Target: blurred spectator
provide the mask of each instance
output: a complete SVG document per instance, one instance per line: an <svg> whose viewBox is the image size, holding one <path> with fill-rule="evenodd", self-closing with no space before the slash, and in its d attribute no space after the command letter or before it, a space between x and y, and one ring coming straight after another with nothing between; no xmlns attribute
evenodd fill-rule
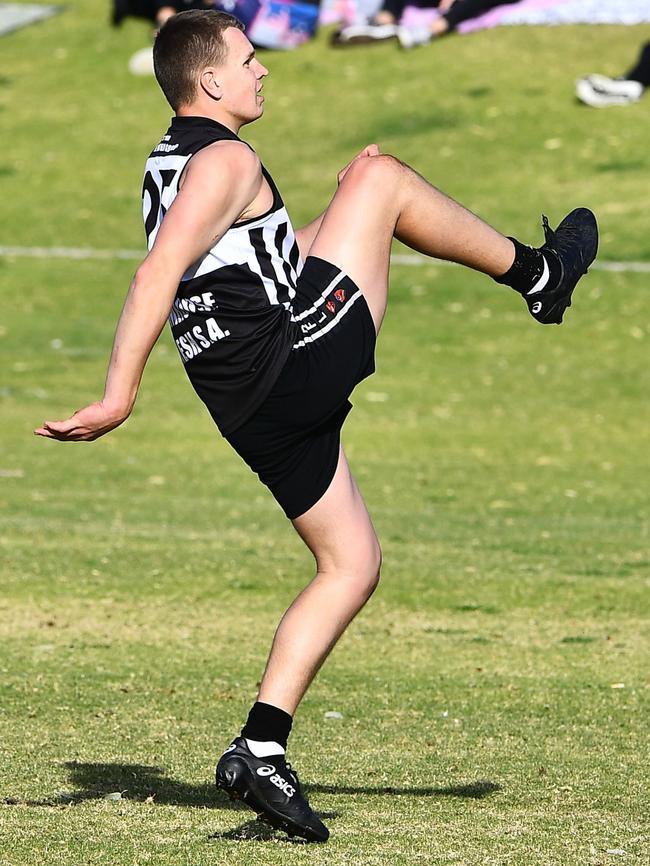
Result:
<svg viewBox="0 0 650 866"><path fill-rule="evenodd" d="M126 17L132 17L143 18L152 22L159 28L169 18L178 12L190 9L196 9L214 6L213 0L113 0L112 24L118 27Z"/></svg>
<svg viewBox="0 0 650 866"><path fill-rule="evenodd" d="M319 12L319 0L240 0L113 0L112 24L118 27L126 17L138 17L151 21L158 30L171 17L180 12L193 9L210 8L225 11L235 16L244 24L247 36L256 48L291 49L297 47L312 38L317 29ZM153 48L147 47L137 52L129 59L129 70L137 75L153 75Z"/></svg>
<svg viewBox="0 0 650 866"><path fill-rule="evenodd" d="M518 1L516 0L442 0L428 4L433 8L437 8L441 14L428 25L409 27L399 24L409 0L384 0L380 9L367 23L352 25L344 28L333 37L333 44L340 46L363 44L394 38L398 39L402 47L409 48L425 44L454 30L461 22L478 16L497 6Z"/></svg>
<svg viewBox="0 0 650 866"><path fill-rule="evenodd" d="M167 19L184 10L205 8L214 6L214 0L113 0L112 23L116 27L121 25L122 21L128 17L142 18L151 22L157 31ZM152 46L148 46L134 53L129 59L128 68L133 75L154 75Z"/></svg>
<svg viewBox="0 0 650 866"><path fill-rule="evenodd" d="M646 42L642 48L636 65L621 78L611 78L598 74L592 74L576 81L576 95L584 103L592 107L606 107L614 105L625 105L639 101L645 89L650 86L650 42Z"/></svg>

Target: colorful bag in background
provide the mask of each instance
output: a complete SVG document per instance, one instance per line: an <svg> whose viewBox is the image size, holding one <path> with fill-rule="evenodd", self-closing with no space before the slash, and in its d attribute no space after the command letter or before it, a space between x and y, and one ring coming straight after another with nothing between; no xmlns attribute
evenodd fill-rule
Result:
<svg viewBox="0 0 650 866"><path fill-rule="evenodd" d="M319 17L319 2L307 0L216 0L215 7L236 16L245 26L247 36L254 45L263 48L287 50L292 49L304 43L313 37L316 31Z"/></svg>

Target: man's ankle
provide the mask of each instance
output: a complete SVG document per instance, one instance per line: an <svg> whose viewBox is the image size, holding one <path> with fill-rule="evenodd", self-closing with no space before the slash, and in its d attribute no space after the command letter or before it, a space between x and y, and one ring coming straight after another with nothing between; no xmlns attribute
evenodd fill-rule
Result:
<svg viewBox="0 0 650 866"><path fill-rule="evenodd" d="M269 743L278 744L284 752L292 726L292 716L278 707L263 702L257 701L250 710L247 721L241 732L241 736L247 740L258 744ZM258 755L259 758L265 755Z"/></svg>
<svg viewBox="0 0 650 866"><path fill-rule="evenodd" d="M497 283L507 285L523 295L528 294L532 291L539 291L547 285L552 285L558 282L561 277L561 265L556 256L550 253L545 254L539 249L524 245L514 238L510 238L515 248L515 256L511 267L502 275L494 278Z"/></svg>

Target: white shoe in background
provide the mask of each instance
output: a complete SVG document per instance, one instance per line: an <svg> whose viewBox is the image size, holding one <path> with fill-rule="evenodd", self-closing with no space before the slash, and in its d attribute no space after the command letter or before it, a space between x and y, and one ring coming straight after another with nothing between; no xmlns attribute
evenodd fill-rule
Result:
<svg viewBox="0 0 650 866"><path fill-rule="evenodd" d="M400 46L404 49L409 49L429 43L433 38L434 35L429 27L423 25L410 27L400 26L397 35Z"/></svg>
<svg viewBox="0 0 650 866"><path fill-rule="evenodd" d="M153 48L149 46L134 53L129 60L128 65L128 69L133 75L142 76L154 75L153 54Z"/></svg>
<svg viewBox="0 0 650 866"><path fill-rule="evenodd" d="M394 38L398 33L398 27L395 23L387 24L377 24L370 22L350 25L341 30L336 39L336 45L343 45L368 44Z"/></svg>
<svg viewBox="0 0 650 866"><path fill-rule="evenodd" d="M645 89L640 82L627 79L614 79L600 74L593 74L576 81L576 96L584 103L592 107L605 107L617 105L627 105L639 101Z"/></svg>

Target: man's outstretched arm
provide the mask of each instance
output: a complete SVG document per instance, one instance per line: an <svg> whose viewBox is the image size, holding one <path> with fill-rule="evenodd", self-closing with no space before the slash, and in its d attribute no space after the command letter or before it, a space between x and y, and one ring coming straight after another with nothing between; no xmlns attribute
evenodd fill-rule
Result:
<svg viewBox="0 0 650 866"><path fill-rule="evenodd" d="M259 159L249 148L239 143L227 142L210 146L193 158L188 165L182 187L164 219L152 250L138 269L132 282L117 326L102 399L79 410L66 420L46 422L33 432L39 436L67 441L92 441L120 425L132 410L146 362L168 316L180 281L187 268L207 251L251 204L260 190L262 177Z"/></svg>

